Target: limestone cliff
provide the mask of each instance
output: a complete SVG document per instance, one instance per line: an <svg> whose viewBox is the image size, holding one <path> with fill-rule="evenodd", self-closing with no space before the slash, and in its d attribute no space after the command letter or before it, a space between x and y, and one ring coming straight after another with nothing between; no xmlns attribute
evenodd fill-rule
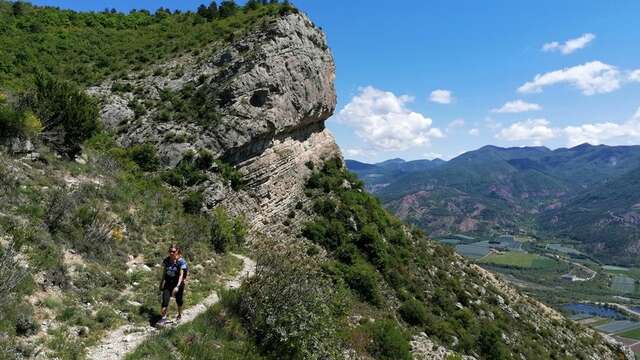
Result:
<svg viewBox="0 0 640 360"><path fill-rule="evenodd" d="M101 119L105 125L119 133L118 140L124 146L150 142L156 145L166 167L176 165L187 150L207 149L226 161L236 165L243 175L246 186L239 192L231 191L215 173L209 174L210 180L203 187L208 208L221 203L235 212L247 214L254 230L271 233L302 193L304 181L312 171L304 164L315 163L332 156L341 156L331 134L325 129L324 122L334 111L336 103L334 84L335 66L324 34L302 14L289 14L263 23L245 36L228 44L215 43L197 55L190 54L160 65L150 71L130 75L127 80L118 80L117 84L126 84L131 92L113 92L115 81L108 81L89 91L102 99ZM168 104L163 94L173 93L183 97L186 88L201 98L203 110L214 114L213 120L205 122L194 118L175 120L161 116ZM136 117L136 111L145 113Z"/></svg>

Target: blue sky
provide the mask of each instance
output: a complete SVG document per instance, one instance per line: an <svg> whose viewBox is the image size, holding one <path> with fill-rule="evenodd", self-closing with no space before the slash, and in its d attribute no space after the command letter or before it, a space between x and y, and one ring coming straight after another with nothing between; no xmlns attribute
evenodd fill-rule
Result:
<svg viewBox="0 0 640 360"><path fill-rule="evenodd" d="M347 157L370 162L396 157L411 159L441 157L446 159L487 144L506 146L544 145L552 148L570 146L584 142L611 144L640 144L640 72L634 73L640 66L640 29L637 25L640 1L474 1L425 1L299 0L293 2L327 33L337 66L338 107L335 116L327 123ZM114 7L125 12L134 8L156 9L160 7L195 9L200 1L99 1L36 0L36 4L52 5L80 10L98 10Z"/></svg>

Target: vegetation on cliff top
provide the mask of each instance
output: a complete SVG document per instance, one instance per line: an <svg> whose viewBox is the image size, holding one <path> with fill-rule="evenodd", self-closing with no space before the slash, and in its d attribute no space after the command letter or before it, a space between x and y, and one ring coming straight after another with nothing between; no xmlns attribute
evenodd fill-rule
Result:
<svg viewBox="0 0 640 360"><path fill-rule="evenodd" d="M2 0L0 4L0 63L0 89L16 90L23 89L33 83L32 75L40 71L85 86L95 84L110 76L123 79L132 71L140 71L153 64L187 52L198 53L215 41L229 41L264 19L297 10L287 3L283 4L272 1L267 5L252 0L244 7L237 6L233 1L223 1L214 16L211 11L183 12L161 8L152 13L146 10L132 10L128 15L112 10L101 12L79 12L50 7L37 6L22 2L10 2Z"/></svg>

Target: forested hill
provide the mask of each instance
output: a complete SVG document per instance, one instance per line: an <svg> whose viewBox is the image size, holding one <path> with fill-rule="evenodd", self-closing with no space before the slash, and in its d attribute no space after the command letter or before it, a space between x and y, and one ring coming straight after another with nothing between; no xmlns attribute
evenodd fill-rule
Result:
<svg viewBox="0 0 640 360"><path fill-rule="evenodd" d="M584 250L600 258L630 263L638 261L638 235L640 228L638 204L640 189L634 179L640 167L640 146L612 146L583 144L575 147L552 150L542 147L504 148L488 146L461 155L437 167L400 173L377 166L370 168L363 165L351 169L359 174L371 190L396 214L435 235L459 232L480 235L495 235L503 233L525 233L543 236L549 235L582 242Z"/></svg>

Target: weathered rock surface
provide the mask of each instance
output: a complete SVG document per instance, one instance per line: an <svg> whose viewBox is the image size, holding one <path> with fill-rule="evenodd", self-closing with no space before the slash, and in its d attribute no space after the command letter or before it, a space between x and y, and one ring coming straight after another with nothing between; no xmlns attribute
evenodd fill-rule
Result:
<svg viewBox="0 0 640 360"><path fill-rule="evenodd" d="M127 82L137 94L111 92L113 82L109 81L88 91L103 98L101 117L106 126L123 130L119 138L123 145L150 142L158 144L160 153L167 162L173 165L179 161L181 153L188 148L206 148L234 163L239 163L261 153L271 146L273 140L319 132L324 128L324 121L333 113L336 103L334 84L335 66L324 35L302 14L290 14L261 25L240 40L225 46L213 43L211 51L204 51L198 57L187 55L159 66L156 72L170 75L151 75ZM160 123L156 118L158 107L148 107L145 115L136 119L130 105L134 99L142 106L146 102L161 100L161 91L179 91L186 86L193 86L205 96L205 101L218 112L219 120L214 123L199 124L197 120L185 122L164 121ZM167 133L186 135L182 141L167 140Z"/></svg>
<svg viewBox="0 0 640 360"><path fill-rule="evenodd" d="M472 360L478 360L472 356L461 355L436 344L424 333L419 333L412 338L411 343L411 350L414 360L447 360L451 359Z"/></svg>

